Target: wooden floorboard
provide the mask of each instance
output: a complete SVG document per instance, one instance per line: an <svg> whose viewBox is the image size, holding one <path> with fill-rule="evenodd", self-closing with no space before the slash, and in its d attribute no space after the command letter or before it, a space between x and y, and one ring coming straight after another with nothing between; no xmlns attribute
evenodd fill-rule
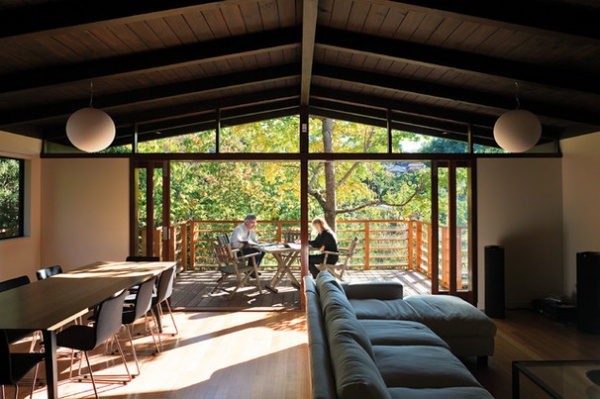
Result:
<svg viewBox="0 0 600 399"><path fill-rule="evenodd" d="M256 398L309 399L310 386L305 315L299 311L280 311L262 312L247 310L220 312L176 312L176 318L180 333L177 337L165 336L163 353L152 356L152 340L146 335L136 335L135 340L141 362L142 374L126 385L118 384L100 384L100 397L119 399L159 398L164 399L252 399ZM600 358L600 336L581 332L573 325L557 323L530 310L507 310L505 319L494 319L498 327L495 352L487 367L477 365L475 358L462 359L477 379L498 399L511 399L511 365L513 360L553 360L596 359ZM72 383L65 380L68 369L68 359L62 355L59 361L60 384L59 393L62 398L76 398L93 397L90 383ZM102 354L103 347L93 353L92 360L99 372L123 372L122 364L113 357ZM547 398L534 386L524 381L522 399ZM37 387L34 399L46 398L45 387ZM21 386L19 399L28 397L29 387ZM167 330L173 326L167 318L164 323ZM7 386L7 397L12 397L13 389ZM137 324L137 332L143 332L143 324ZM590 384L591 392L598 389ZM130 367L134 365L128 355ZM130 348L125 342L126 353Z"/></svg>

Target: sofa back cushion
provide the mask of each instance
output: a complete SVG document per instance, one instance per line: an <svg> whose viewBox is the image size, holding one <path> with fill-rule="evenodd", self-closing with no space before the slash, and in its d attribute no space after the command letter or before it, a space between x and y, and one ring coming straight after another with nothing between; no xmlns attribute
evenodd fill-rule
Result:
<svg viewBox="0 0 600 399"><path fill-rule="evenodd" d="M333 377L331 360L326 333L325 324L316 290L305 291L306 301L306 309L309 344L309 364L311 372L312 399L327 399L336 397L335 381ZM307 280L313 278L309 276Z"/></svg>
<svg viewBox="0 0 600 399"><path fill-rule="evenodd" d="M329 335L329 341L331 360L336 387L337 397L340 399L385 399L392 398L375 363L369 354L365 351L363 347L356 342L352 336L341 333ZM340 323L343 321L339 319L335 322Z"/></svg>

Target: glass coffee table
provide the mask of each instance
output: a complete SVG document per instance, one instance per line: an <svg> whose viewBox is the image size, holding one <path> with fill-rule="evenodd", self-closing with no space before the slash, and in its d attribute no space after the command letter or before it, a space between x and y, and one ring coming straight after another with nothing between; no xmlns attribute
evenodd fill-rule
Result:
<svg viewBox="0 0 600 399"><path fill-rule="evenodd" d="M563 399L600 398L600 360L573 360L565 361L554 360L550 361L513 361L512 366L512 383L513 399L521 399L520 375L522 374L528 378L552 398Z"/></svg>

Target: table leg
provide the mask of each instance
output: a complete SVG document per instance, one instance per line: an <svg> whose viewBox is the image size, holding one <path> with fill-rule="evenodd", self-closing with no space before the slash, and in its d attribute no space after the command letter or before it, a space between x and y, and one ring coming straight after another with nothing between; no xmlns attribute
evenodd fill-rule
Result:
<svg viewBox="0 0 600 399"><path fill-rule="evenodd" d="M515 399L520 399L520 378L519 374L520 374L518 367L513 360L512 367L512 398Z"/></svg>
<svg viewBox="0 0 600 399"><path fill-rule="evenodd" d="M45 351L45 361L47 389L48 399L58 399L58 379L57 364L56 341L56 333L53 331L43 331L43 335Z"/></svg>

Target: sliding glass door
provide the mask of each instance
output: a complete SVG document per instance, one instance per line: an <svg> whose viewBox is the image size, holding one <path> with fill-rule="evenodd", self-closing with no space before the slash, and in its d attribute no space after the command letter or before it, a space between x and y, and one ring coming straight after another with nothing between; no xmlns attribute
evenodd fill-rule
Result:
<svg viewBox="0 0 600 399"><path fill-rule="evenodd" d="M162 260L173 260L172 241L172 235L170 227L170 169L168 161L136 161L132 169L132 177L134 192L131 205L131 214L132 236L130 254L137 256L158 256Z"/></svg>

